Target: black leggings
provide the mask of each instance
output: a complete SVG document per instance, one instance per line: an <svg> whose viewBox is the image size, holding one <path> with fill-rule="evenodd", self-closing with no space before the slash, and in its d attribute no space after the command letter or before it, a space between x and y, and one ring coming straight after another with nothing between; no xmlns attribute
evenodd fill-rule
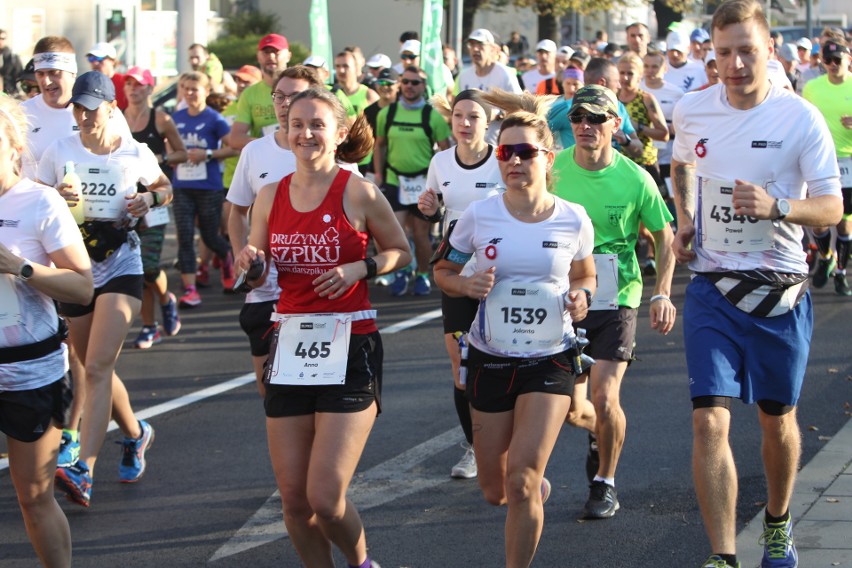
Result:
<svg viewBox="0 0 852 568"><path fill-rule="evenodd" d="M205 245L221 258L225 258L230 251L230 246L228 242L219 232L224 199L224 190L206 190L175 188L174 193L173 209L177 234L179 267L182 274L195 274L197 267L197 262L194 244L195 220L197 216L200 235Z"/></svg>

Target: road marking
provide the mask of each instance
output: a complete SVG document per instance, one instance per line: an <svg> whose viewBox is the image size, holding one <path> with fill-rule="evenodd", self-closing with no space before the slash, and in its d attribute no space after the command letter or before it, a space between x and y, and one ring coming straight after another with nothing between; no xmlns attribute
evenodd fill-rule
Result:
<svg viewBox="0 0 852 568"><path fill-rule="evenodd" d="M458 426L412 448L362 473L356 473L347 495L361 512L427 489L443 484L451 480L449 476L443 475L439 477L419 475L412 472L419 464L457 444L463 436L462 428ZM283 522L280 493L276 490L264 504L234 535L228 542L216 551L208 562L214 562L278 540L288 535Z"/></svg>
<svg viewBox="0 0 852 568"><path fill-rule="evenodd" d="M442 315L442 309L437 309L386 327L380 330L380 333L387 335L403 331L437 318Z"/></svg>

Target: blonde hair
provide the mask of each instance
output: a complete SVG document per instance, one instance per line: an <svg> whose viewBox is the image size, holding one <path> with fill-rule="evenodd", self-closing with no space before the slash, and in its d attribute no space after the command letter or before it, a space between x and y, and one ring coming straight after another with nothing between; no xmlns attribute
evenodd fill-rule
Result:
<svg viewBox="0 0 852 568"><path fill-rule="evenodd" d="M17 101L11 97L0 97L0 127L9 141L9 145L18 151L20 157L12 164L14 175L20 175L21 169L21 158L23 153L27 151L27 141L26 134L28 130L28 125L26 116Z"/></svg>
<svg viewBox="0 0 852 568"><path fill-rule="evenodd" d="M483 94L482 98L488 103L503 110L506 114L500 129L500 136L505 129L512 127L526 127L534 130L539 141L544 147L551 149L554 145L553 135L548 126L546 119L547 112L554 101L559 97L555 95L540 96L526 92L519 94L512 93L499 89L495 89L490 92Z"/></svg>
<svg viewBox="0 0 852 568"><path fill-rule="evenodd" d="M621 65L623 63L629 63L631 66L636 67L640 70L640 72L644 70L644 63L642 59L639 55L632 51L628 51L622 55L618 61L617 65Z"/></svg>

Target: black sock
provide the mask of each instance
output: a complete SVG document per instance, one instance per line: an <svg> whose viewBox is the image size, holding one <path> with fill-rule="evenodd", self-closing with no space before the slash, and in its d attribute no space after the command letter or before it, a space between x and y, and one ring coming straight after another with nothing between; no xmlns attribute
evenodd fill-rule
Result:
<svg viewBox="0 0 852 568"><path fill-rule="evenodd" d="M831 232L827 230L824 234L818 235L814 235L814 239L816 243L818 250L822 257L827 257L830 252L831 248Z"/></svg>
<svg viewBox="0 0 852 568"><path fill-rule="evenodd" d="M733 567L737 566L737 561L736 554L716 554L729 565Z"/></svg>
<svg viewBox="0 0 852 568"><path fill-rule="evenodd" d="M467 442L472 445L473 441L472 434L472 421L470 407L469 403L466 397L465 390L459 389L454 387L454 401L457 414L465 435Z"/></svg>
<svg viewBox="0 0 852 568"><path fill-rule="evenodd" d="M835 242L837 254L837 266L838 270L845 270L850 251L850 243L852 243L847 236L845 240L838 237Z"/></svg>
<svg viewBox="0 0 852 568"><path fill-rule="evenodd" d="M778 524L787 522L789 519L789 508L785 513L779 517L775 517L770 514L767 509L765 512L765 520L767 524Z"/></svg>

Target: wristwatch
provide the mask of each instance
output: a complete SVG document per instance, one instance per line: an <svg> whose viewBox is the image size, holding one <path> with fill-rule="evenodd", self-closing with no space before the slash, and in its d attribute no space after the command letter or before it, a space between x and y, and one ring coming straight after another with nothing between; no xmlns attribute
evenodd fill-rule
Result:
<svg viewBox="0 0 852 568"><path fill-rule="evenodd" d="M211 149L207 149L206 152L206 160L209 161L213 158L213 152Z"/></svg>
<svg viewBox="0 0 852 568"><path fill-rule="evenodd" d="M781 198L776 199L776 207L778 211L778 215L772 220L776 221L783 220L790 214L791 210L791 206L788 200Z"/></svg>
<svg viewBox="0 0 852 568"><path fill-rule="evenodd" d="M27 259L23 259L23 262L20 268L17 276L20 280L25 281L29 280L33 276L34 270L32 265Z"/></svg>

